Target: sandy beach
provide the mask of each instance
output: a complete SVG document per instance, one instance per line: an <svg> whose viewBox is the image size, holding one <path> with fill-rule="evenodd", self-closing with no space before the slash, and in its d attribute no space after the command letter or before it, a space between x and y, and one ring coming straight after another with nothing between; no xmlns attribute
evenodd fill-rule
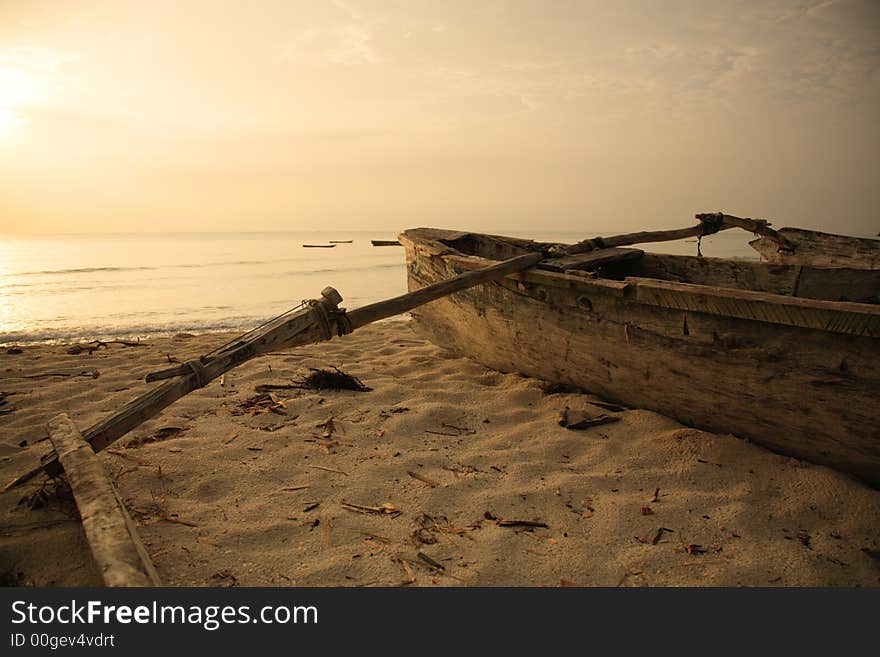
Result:
<svg viewBox="0 0 880 657"><path fill-rule="evenodd" d="M106 450L101 457L127 505L164 583L171 586L681 586L878 586L880 578L880 492L842 473L775 454L735 437L698 431L652 412L634 409L616 412L593 404L596 398L584 394L554 393L540 380L496 372L442 350L421 338L408 322L390 322L363 329L348 337L254 360L183 399ZM70 355L70 345L23 346L20 354L0 353L0 389L6 395L0 418L0 474L5 482L32 465L46 449L44 424L57 413L68 412L82 430L147 389L143 374L209 351L231 336L209 334L145 340L145 347L114 345ZM37 482L3 494L0 556L5 582L41 586L101 585L71 501ZM261 394L256 385L285 383L331 365L361 379L371 392L283 389ZM617 415L619 421L576 431L559 426L559 414L567 406L573 413Z"/></svg>

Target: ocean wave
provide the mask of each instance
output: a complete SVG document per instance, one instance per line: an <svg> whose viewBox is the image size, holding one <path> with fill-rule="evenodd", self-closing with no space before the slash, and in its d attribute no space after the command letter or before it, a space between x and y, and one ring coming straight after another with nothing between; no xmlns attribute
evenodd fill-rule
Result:
<svg viewBox="0 0 880 657"><path fill-rule="evenodd" d="M7 276L27 276L40 275L63 274L94 273L116 272L125 271L145 271L158 269L155 267L141 266L143 267L90 267L47 270L29 271L10 274Z"/></svg>
<svg viewBox="0 0 880 657"><path fill-rule="evenodd" d="M260 275L267 276L275 277L279 276L300 275L325 274L332 273L347 273L377 270L398 269L402 271L405 269L405 262L401 262L372 265L345 267L310 268L304 269L292 270L284 272L273 272Z"/></svg>
<svg viewBox="0 0 880 657"><path fill-rule="evenodd" d="M106 273L144 271L157 271L179 269L198 269L229 266L245 266L268 265L286 262L292 262L303 261L303 258L283 258L267 260L237 260L202 263L185 263L156 266L135 266L127 267L119 266L97 267L86 267L59 269L51 269L28 271L6 274L6 278L48 275L66 275L88 273ZM396 266L402 266L402 262L393 264L372 265L356 268L340 268L328 267L321 269L310 269L296 270L290 273L346 271L375 268L379 269ZM27 286L28 284L20 283L14 285Z"/></svg>
<svg viewBox="0 0 880 657"><path fill-rule="evenodd" d="M130 289L136 289L143 286L135 284L113 284L109 285L97 283L90 285L49 287L44 283L30 285L28 284L18 284L0 285L0 295L9 296L58 295L79 292L90 292L97 291L104 292L113 290Z"/></svg>

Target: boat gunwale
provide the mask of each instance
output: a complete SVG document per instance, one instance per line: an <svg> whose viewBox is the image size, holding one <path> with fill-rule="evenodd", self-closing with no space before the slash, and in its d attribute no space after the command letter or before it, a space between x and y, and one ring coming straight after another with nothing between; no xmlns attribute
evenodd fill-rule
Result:
<svg viewBox="0 0 880 657"><path fill-rule="evenodd" d="M777 318L759 318L740 313L712 312L705 308L689 308L694 311L786 326L795 326L832 333L840 333L871 337L880 337L880 305L847 301L833 301L791 296L754 290L689 283L682 283L647 277L627 277L622 281L601 278L591 279L569 274L536 269L507 275L506 279L554 287L574 288L614 295L628 301L677 310L689 310L677 305L666 305L646 295L639 299L638 289L657 292L676 292L717 299L723 302L738 301L776 306L782 309L806 313L806 317L831 314L854 317L863 326L818 326L805 321L781 321ZM475 234L509 242L513 246L526 240L472 232L427 228L405 230L399 237L402 243L426 254L441 257L446 261L463 269L476 270L499 262L482 256L466 254L439 240L444 233L453 239ZM773 263L759 263L774 267L781 266ZM533 242L537 246L542 246L541 242ZM728 259L712 258L723 261Z"/></svg>

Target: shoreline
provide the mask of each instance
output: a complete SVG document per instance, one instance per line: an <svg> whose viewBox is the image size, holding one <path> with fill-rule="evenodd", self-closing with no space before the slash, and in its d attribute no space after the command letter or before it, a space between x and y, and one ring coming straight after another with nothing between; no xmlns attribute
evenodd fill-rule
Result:
<svg viewBox="0 0 880 657"><path fill-rule="evenodd" d="M694 430L656 413L631 408L616 414L620 421L573 432L558 425L559 411L604 412L589 394L548 393L540 380L495 372L436 347L417 334L410 322L392 321L359 330L350 336L256 359L181 400L101 454L102 461L117 486L166 585L177 586L559 586L855 586L880 585L880 492L834 470L777 455L735 437ZM152 338L140 348L111 345L89 353L68 354L64 345L29 345L17 356L0 351L0 389L7 394L0 422L0 474L5 481L34 464L46 443L18 445L39 438L46 420L66 411L83 430L149 388L143 374L207 352L235 332ZM101 585L69 501L50 496L44 507L32 509L18 502L41 488L36 482L1 495L4 530L0 535L0 559L17 583L36 586ZM278 390L268 402L254 388L265 383L282 384L315 368L335 366L363 380L371 392ZM396 509L392 514L364 510L386 504ZM510 525L511 520L547 526ZM419 552L444 567L432 566Z"/></svg>
<svg viewBox="0 0 880 657"><path fill-rule="evenodd" d="M0 350L13 347L50 346L84 346L94 342L130 341L135 342L160 339L171 339L179 335L186 335L190 338L199 338L209 336L236 336L247 332L271 319L264 317L255 318L251 321L233 326L208 327L183 325L172 329L158 326L154 329L130 333L124 332L104 332L100 329L83 329L81 334L65 333L64 337L42 338L6 339L15 332L0 333ZM380 319L375 323L409 322L409 314Z"/></svg>

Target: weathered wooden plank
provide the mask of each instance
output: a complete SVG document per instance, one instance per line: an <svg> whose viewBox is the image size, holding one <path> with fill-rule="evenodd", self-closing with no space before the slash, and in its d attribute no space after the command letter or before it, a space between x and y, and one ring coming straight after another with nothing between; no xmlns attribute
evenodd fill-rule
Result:
<svg viewBox="0 0 880 657"><path fill-rule="evenodd" d="M632 276L695 284L762 291L777 294L792 295L798 275L798 267L720 258L646 253L639 261L610 265L604 269L609 275L621 278Z"/></svg>
<svg viewBox="0 0 880 657"><path fill-rule="evenodd" d="M644 250L628 248L608 248L565 257L547 259L540 262L538 268L552 271L563 272L567 270L577 270L584 271L598 268L607 264L633 260L644 255Z"/></svg>
<svg viewBox="0 0 880 657"><path fill-rule="evenodd" d="M880 292L880 269L870 270L838 267L830 268L713 258L659 254L646 254L637 261L606 266L603 271L609 275L619 277L633 276L678 282L766 292L775 294L834 301L852 301L862 303L878 303Z"/></svg>
<svg viewBox="0 0 880 657"><path fill-rule="evenodd" d="M679 283L634 277L628 277L625 281L633 286L627 293L628 297L638 302L673 309L684 310L838 333L880 338L880 307L856 303L803 299L747 290L734 290L720 287Z"/></svg>
<svg viewBox="0 0 880 657"><path fill-rule="evenodd" d="M847 301L876 304L880 303L880 269L873 269L867 270L838 267L832 268L818 268L802 266L794 267L799 272L793 295L798 297L829 300L834 301Z"/></svg>
<svg viewBox="0 0 880 657"><path fill-rule="evenodd" d="M768 261L776 263L808 265L816 267L843 267L855 269L880 269L880 240L867 238L859 238L789 227L779 229L778 233L794 246L793 251L784 250L780 251L776 242L764 236L748 243Z"/></svg>
<svg viewBox="0 0 880 657"><path fill-rule="evenodd" d="M135 526L98 458L69 417L65 413L57 416L48 423L49 437L70 484L81 517L84 530L96 563L107 586L126 587L161 586L161 581L149 556L139 537Z"/></svg>

